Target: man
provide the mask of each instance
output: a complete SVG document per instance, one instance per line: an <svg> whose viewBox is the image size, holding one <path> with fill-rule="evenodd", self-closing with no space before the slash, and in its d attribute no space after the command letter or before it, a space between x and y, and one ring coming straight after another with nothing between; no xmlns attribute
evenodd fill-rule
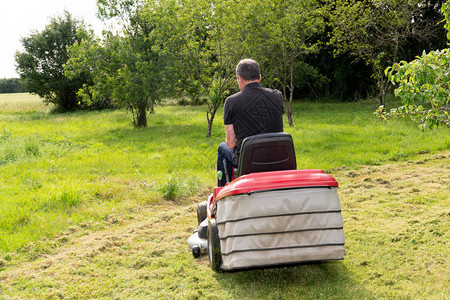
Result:
<svg viewBox="0 0 450 300"><path fill-rule="evenodd" d="M223 117L225 126L226 136L226 142L221 143L218 149L217 171L221 171L225 174L223 160L226 160L228 174L231 180L232 171L232 167L237 166L240 148L243 140L247 137L258 134L266 133L279 132L283 132L283 125L282 114L284 113L283 106L283 97L281 91L264 88L260 85L261 77L259 64L255 61L250 59L241 60L235 69L240 91L230 96L225 100ZM221 181L220 179L217 185L222 186L226 184L226 179L224 175Z"/></svg>

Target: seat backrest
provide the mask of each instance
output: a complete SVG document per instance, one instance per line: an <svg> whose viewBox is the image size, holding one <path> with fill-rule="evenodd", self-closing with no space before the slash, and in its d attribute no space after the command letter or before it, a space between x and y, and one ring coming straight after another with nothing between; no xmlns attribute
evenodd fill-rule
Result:
<svg viewBox="0 0 450 300"><path fill-rule="evenodd" d="M297 169L296 160L294 147L292 138L289 133L281 132L276 133L268 133L251 136L244 139L241 145L238 168L238 177L250 173Z"/></svg>

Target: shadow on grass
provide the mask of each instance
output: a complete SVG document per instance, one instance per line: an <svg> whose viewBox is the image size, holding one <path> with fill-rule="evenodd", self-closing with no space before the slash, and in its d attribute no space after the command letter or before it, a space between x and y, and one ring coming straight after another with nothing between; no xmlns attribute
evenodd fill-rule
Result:
<svg viewBox="0 0 450 300"><path fill-rule="evenodd" d="M352 279L345 265L341 262L326 262L292 267L255 270L232 273L217 273L215 277L224 290L228 291L233 298L240 299L309 299L313 298L326 299L369 299L374 297L370 292L366 290L362 284Z"/></svg>

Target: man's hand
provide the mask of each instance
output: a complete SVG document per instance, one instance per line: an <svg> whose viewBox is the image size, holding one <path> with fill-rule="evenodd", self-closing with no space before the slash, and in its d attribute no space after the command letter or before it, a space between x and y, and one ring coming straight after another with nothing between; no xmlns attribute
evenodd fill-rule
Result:
<svg viewBox="0 0 450 300"><path fill-rule="evenodd" d="M228 125L225 125L226 137L226 143L229 148L232 149L236 147L236 136L234 130L234 128L232 124Z"/></svg>

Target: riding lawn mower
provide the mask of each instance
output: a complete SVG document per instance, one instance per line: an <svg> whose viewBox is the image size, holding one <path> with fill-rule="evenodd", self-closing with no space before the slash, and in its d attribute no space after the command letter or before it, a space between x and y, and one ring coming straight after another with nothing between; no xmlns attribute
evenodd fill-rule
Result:
<svg viewBox="0 0 450 300"><path fill-rule="evenodd" d="M238 166L231 175L231 180L223 187L216 187L207 200L198 204L197 210L198 228L189 239L188 243L195 258L207 252L211 268L216 271L234 271L248 269L284 266L343 259L345 254L343 224L340 201L337 193L338 183L332 176L315 169L297 170L296 157L292 138L287 132L256 135L249 137L242 142Z"/></svg>

